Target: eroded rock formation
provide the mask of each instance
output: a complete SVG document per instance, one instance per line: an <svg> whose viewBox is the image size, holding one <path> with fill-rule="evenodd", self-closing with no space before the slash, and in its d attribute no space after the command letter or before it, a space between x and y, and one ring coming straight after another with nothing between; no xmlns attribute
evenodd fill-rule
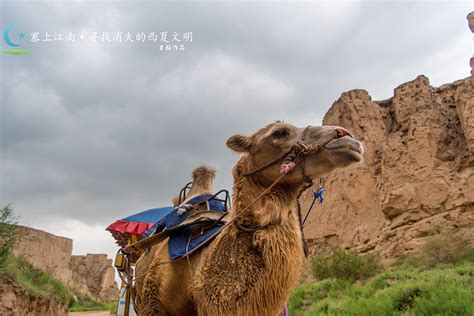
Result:
<svg viewBox="0 0 474 316"><path fill-rule="evenodd" d="M118 295L117 285L115 281L115 271L112 265L112 260L107 258L107 254L88 254L85 256L72 256L69 265L72 272L72 278L70 282L70 286L78 290L79 292L102 301L112 301L117 299Z"/></svg>
<svg viewBox="0 0 474 316"><path fill-rule="evenodd" d="M73 240L68 238L61 237L39 230L27 227L18 226L18 238L13 249L13 253L14 255L23 257L36 267L50 274L66 283L72 278L72 272L69 268L69 263L72 252Z"/></svg>
<svg viewBox="0 0 474 316"><path fill-rule="evenodd" d="M118 288L114 278L114 269L112 265L112 260L107 259L107 254L88 254L85 256L72 256L72 240L68 238L58 236L39 230L27 227L18 226L18 239L13 250L14 255L21 256L36 267L49 273L80 293L101 301L112 301L117 299L118 295Z"/></svg>
<svg viewBox="0 0 474 316"><path fill-rule="evenodd" d="M403 84L395 89L393 98L383 101L373 101L366 90L353 90L342 94L327 113L323 121L325 125L340 125L352 131L357 139L363 140L366 150L362 164L334 172L329 178L327 184L328 193L325 203L317 205L305 229L306 236L313 243L334 245L355 249L362 253L374 250L380 253L383 258L393 258L401 253L416 250L428 236L455 228L474 236L474 93L471 77L435 88L430 85L427 77L419 76L414 80Z"/></svg>
<svg viewBox="0 0 474 316"><path fill-rule="evenodd" d="M4 316L31 315L49 315L60 316L67 315L66 307L62 302L60 297L56 295L52 295L51 297L45 297L32 295L22 287L7 277L2 276L0 279L0 296L1 300L0 307L0 314Z"/></svg>

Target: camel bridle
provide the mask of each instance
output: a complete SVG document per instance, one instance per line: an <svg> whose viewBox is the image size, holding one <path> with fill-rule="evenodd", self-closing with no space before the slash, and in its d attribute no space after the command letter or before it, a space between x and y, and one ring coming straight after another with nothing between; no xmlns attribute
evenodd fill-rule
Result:
<svg viewBox="0 0 474 316"><path fill-rule="evenodd" d="M310 154L315 154L332 140L346 136L352 137L349 133L341 129L335 129L334 132L323 138L315 144L308 145L304 140L311 126L307 126L303 131L300 138L296 142L290 149L278 157L253 170L240 174L239 177L246 177L257 173L282 161L283 161L280 169L281 175L254 200L235 216L231 221L235 221L238 217L252 205L266 194L288 174L293 170L299 162L301 169L301 173L303 180L306 184L302 186L298 193L296 200L297 211L305 256L309 255L303 232L304 223L302 217L300 199L301 195L314 184L313 180L305 174L305 165L306 157ZM262 226L247 227L236 221L236 226L242 231L249 233L268 228L281 224L278 222L269 224ZM309 216L310 209L305 217ZM326 180L319 182L325 184Z"/></svg>
<svg viewBox="0 0 474 316"><path fill-rule="evenodd" d="M315 153L318 151L328 143L334 139L344 136L349 135L348 133L342 130L336 130L336 137L329 135L321 140L321 141L315 144L307 145L304 140L311 126L307 126L303 131L300 138L296 142L295 144L290 147L290 149L285 152L281 155L274 159L253 170L244 173L238 176L246 177L252 175L269 167L283 160L284 164L293 162L296 163L297 158L303 157L311 153ZM300 159L301 163L304 164L304 159Z"/></svg>
<svg viewBox="0 0 474 316"><path fill-rule="evenodd" d="M264 226L247 228L236 221L240 216L259 200L268 193L288 174L293 170L297 163L301 163L303 180L307 183L300 190L297 197L297 204L303 247L306 257L307 255L307 248L303 233L303 224L301 220L301 213L299 199L304 191L313 185L313 181L305 174L304 162L307 155L317 152L332 140L346 136L353 137L347 132L340 129L335 129L334 132L323 138L318 143L309 145L304 142L307 132L311 126L307 126L304 130L299 140L287 151L275 159L251 171L238 175L239 178L252 175L283 160L282 166L292 166L289 168L280 168L281 175L276 179L272 183L244 208L240 211L231 219L223 225L221 229L212 234L209 239L213 238L230 226L234 222L238 228L245 232L254 232L281 224L279 223L272 223ZM143 277L152 270L156 269L163 264L168 264L174 262L170 260L162 262L140 275L131 278L132 282ZM206 243L202 243L190 251L186 253L186 257L188 257L203 247ZM226 213L216 220L214 225L216 225L228 214Z"/></svg>

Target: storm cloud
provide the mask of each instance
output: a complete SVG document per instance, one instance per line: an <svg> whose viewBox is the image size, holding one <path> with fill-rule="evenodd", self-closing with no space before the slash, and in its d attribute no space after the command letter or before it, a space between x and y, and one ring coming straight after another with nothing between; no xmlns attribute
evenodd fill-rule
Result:
<svg viewBox="0 0 474 316"><path fill-rule="evenodd" d="M158 43L101 43L81 42L25 43L33 52L20 56L0 55L1 127L0 200L3 204L12 203L22 223L74 238L76 252L114 252L112 238L102 229L115 220L137 211L170 204L170 200L189 179L192 169L201 164L213 165L218 171L215 187L231 189L231 169L237 157L225 147L226 139L236 133L250 133L268 123L278 119L299 125L320 124L325 113L342 92L357 88L367 89L374 99L390 98L394 87L425 73L435 86L469 76L469 59L471 55L471 35L467 27L466 16L470 9L470 2L303 2L187 2L33 2L1 1L1 28L13 23L30 36L31 32L85 32L170 32L193 32L193 42L187 42L185 51L160 51Z"/></svg>

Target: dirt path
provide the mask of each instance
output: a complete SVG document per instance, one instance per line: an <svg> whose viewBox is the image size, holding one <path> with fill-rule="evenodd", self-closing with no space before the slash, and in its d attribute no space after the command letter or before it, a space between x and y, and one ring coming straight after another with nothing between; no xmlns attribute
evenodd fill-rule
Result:
<svg viewBox="0 0 474 316"><path fill-rule="evenodd" d="M85 315L92 316L109 316L110 314L110 312L108 311L92 311L90 312L74 312L68 313L68 315L73 316Z"/></svg>

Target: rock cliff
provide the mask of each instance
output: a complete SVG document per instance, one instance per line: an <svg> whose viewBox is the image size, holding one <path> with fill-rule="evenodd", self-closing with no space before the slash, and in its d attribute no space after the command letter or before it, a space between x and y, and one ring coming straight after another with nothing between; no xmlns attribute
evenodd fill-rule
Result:
<svg viewBox="0 0 474 316"><path fill-rule="evenodd" d="M434 235L457 231L474 242L474 56L469 61L471 69L471 77L435 88L431 86L427 77L420 76L395 88L393 97L384 101L373 101L366 90L354 90L343 93L326 114L323 121L324 125L340 125L352 131L356 137L365 143L364 163L334 172L327 181L327 200L313 212L304 231L313 250L333 246L355 249L361 253L376 251L385 259L392 259L403 253L416 251L427 239ZM469 29L474 33L474 11L467 16ZM305 207L312 201L307 197Z"/></svg>
<svg viewBox="0 0 474 316"><path fill-rule="evenodd" d="M118 295L118 288L114 278L114 269L112 265L112 260L107 259L107 255L103 254L88 254L85 256L72 256L72 240L67 238L58 236L39 230L27 227L18 226L18 239L13 250L14 255L21 256L38 268L49 273L62 281L71 288L76 289L79 293L101 301L112 301L117 299Z"/></svg>
<svg viewBox="0 0 474 316"><path fill-rule="evenodd" d="M72 278L72 272L69 267L69 263L72 252L73 241L69 238L61 237L39 230L27 227L18 226L18 238L13 249L13 254L17 256L22 256L35 266L40 269L50 274L66 283Z"/></svg>
<svg viewBox="0 0 474 316"><path fill-rule="evenodd" d="M22 287L12 280L7 277L2 276L0 279L0 295L1 299L0 310L2 316L34 315L42 316L45 315L60 316L67 315L66 306L61 302L61 298L57 294L47 298L47 297L36 296L32 295Z"/></svg>
<svg viewBox="0 0 474 316"><path fill-rule="evenodd" d="M80 292L94 298L104 301L116 300L118 297L117 285L115 281L115 270L112 265L112 260L107 258L107 254L88 254L85 256L72 256L69 265L72 272L72 278L69 284Z"/></svg>
<svg viewBox="0 0 474 316"><path fill-rule="evenodd" d="M347 128L365 144L364 162L353 167L335 171L329 178L327 184L327 198L324 204L317 205L305 229L305 236L313 243L335 245L356 250L363 253L375 250L388 259L416 249L430 236L455 228L474 237L474 85L470 77L434 89L426 76L419 76L414 80L403 84L396 88L391 99L383 101L373 101L366 90L354 90L343 93L324 117L324 125L339 125Z"/></svg>

